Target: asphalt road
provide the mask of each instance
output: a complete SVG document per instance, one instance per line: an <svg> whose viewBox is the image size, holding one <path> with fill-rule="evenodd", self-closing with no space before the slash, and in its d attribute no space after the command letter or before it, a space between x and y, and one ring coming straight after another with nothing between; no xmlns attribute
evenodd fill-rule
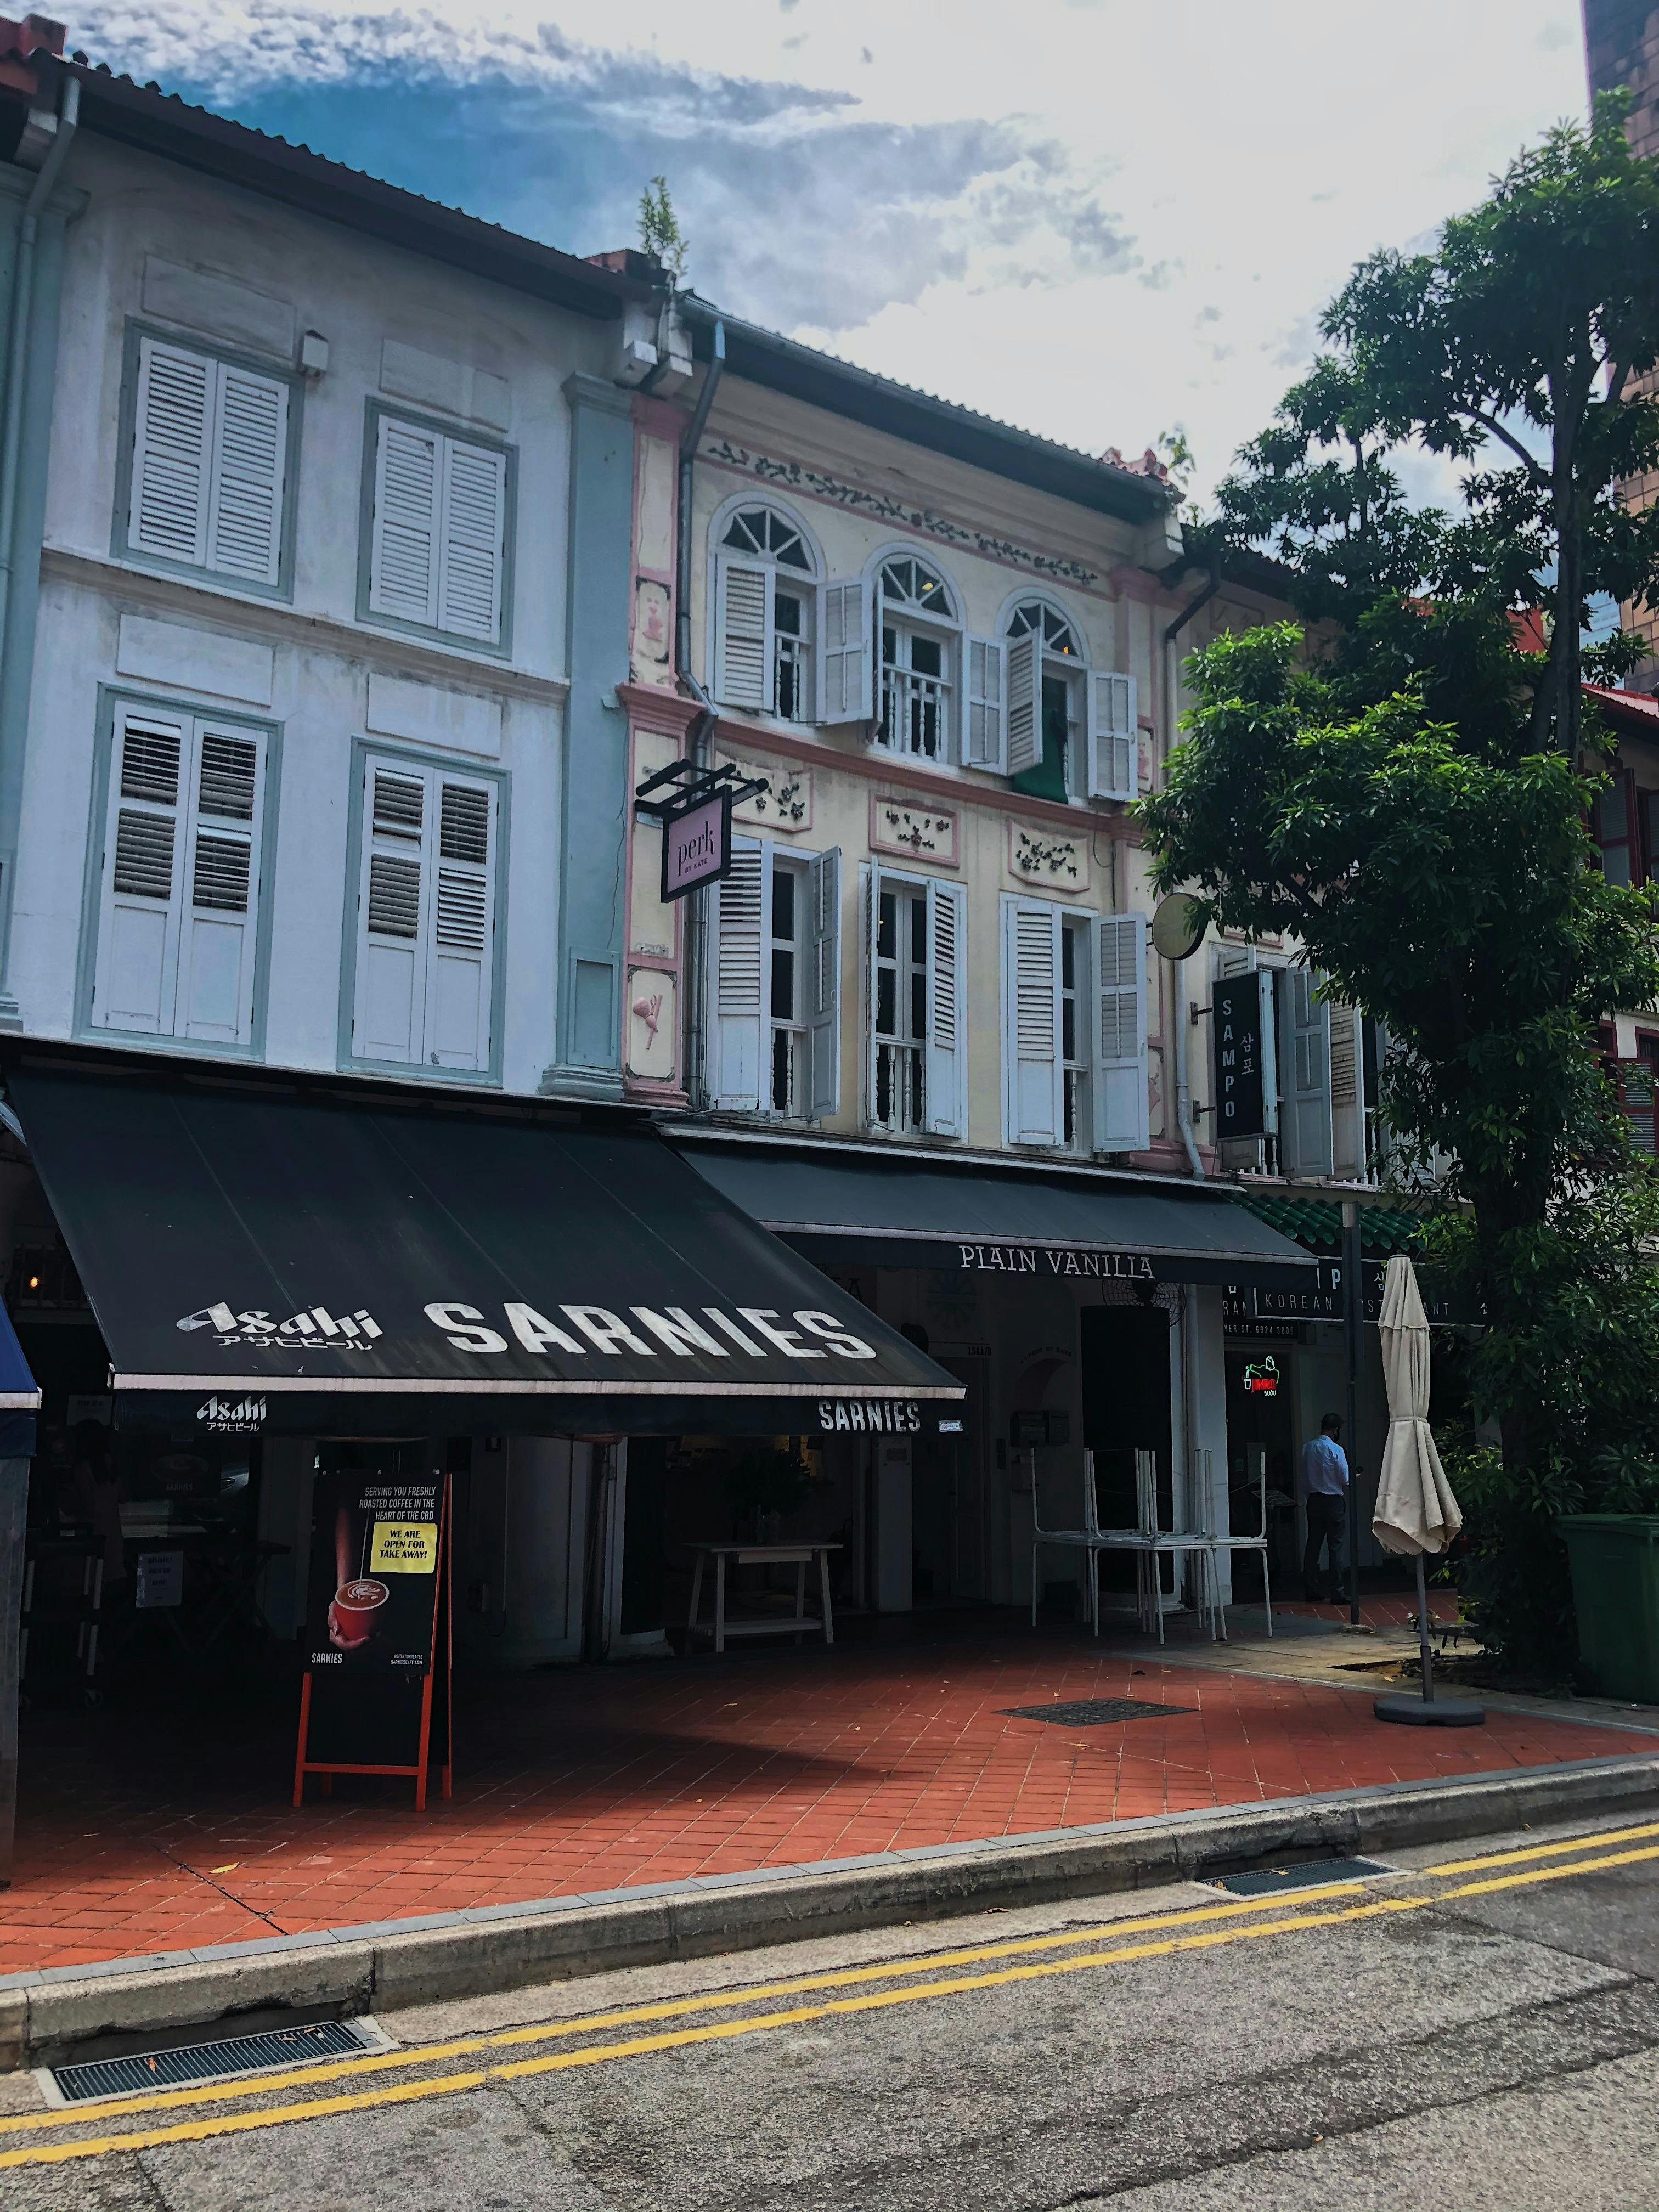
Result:
<svg viewBox="0 0 1659 2212"><path fill-rule="evenodd" d="M1249 1904L1197 1886L789 1947L388 2016L396 2053L218 2091L123 2101L60 2118L26 2077L0 2081L0 2203L7 2212L999 2212L1109 2203L1125 2212L1456 2207L1458 2212L1652 2212L1659 2204L1659 1822L1531 1833L1404 1854L1384 1878Z"/></svg>

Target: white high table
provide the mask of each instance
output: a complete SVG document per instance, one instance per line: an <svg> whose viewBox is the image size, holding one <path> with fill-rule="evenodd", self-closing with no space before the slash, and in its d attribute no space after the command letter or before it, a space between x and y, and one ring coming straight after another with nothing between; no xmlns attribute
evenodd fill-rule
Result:
<svg viewBox="0 0 1659 2212"><path fill-rule="evenodd" d="M809 1541L775 1544L697 1542L690 1547L696 1555L688 1620L688 1637L711 1632L715 1652L722 1652L729 1637L822 1632L826 1645L834 1644L834 1634L829 1571L829 1554L842 1548L839 1543ZM726 1611L727 1564L794 1565L796 1568L796 1609L793 1616L768 1615L728 1620ZM711 1559L714 1565L714 1614L712 1623L698 1621L705 1565ZM814 1559L817 1563L822 1617L808 1616L805 1606L807 1568Z"/></svg>

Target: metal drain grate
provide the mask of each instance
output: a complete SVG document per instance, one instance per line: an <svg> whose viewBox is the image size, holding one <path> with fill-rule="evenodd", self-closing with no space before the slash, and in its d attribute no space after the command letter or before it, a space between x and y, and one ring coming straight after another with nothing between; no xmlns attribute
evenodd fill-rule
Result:
<svg viewBox="0 0 1659 2212"><path fill-rule="evenodd" d="M309 2063L333 2057L358 2055L378 2045L348 2022L327 2021L115 2058L67 2064L51 2069L53 2080L66 2102L74 2103L151 2088L186 2087L276 2067Z"/></svg>
<svg viewBox="0 0 1659 2212"><path fill-rule="evenodd" d="M1250 1870L1216 1879L1216 1886L1240 1897L1258 1897L1297 1889L1322 1887L1390 1873L1393 1869L1361 1858L1322 1860L1280 1869Z"/></svg>
<svg viewBox="0 0 1659 2212"><path fill-rule="evenodd" d="M1189 1713L1198 1710L1130 1698L1057 1701L1044 1705L1001 1710L1006 1716L1067 1726L1087 1726Z"/></svg>

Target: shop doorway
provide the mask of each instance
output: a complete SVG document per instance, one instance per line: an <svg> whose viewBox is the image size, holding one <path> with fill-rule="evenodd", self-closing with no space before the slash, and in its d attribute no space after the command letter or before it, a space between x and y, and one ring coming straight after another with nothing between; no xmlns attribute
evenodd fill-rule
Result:
<svg viewBox="0 0 1659 2212"><path fill-rule="evenodd" d="M1225 1345L1226 1407L1229 1488L1232 1527L1250 1531L1260 1526L1260 1495L1253 1469L1256 1446L1265 1450L1268 1496L1268 1528L1273 1542L1272 1571L1276 1577L1287 1574L1295 1565L1295 1399L1291 1364L1296 1350L1291 1343L1228 1336ZM1235 1559L1235 1589L1241 1595L1258 1595L1260 1567L1256 1555L1241 1553Z"/></svg>
<svg viewBox="0 0 1659 2212"><path fill-rule="evenodd" d="M961 1419L960 1432L924 1431L911 1441L913 1540L913 1602L917 1608L940 1604L970 1604L988 1601L988 1529L989 1435L988 1420L988 1362L983 1356L950 1357L929 1354L966 1386L967 1395L960 1409L947 1408L947 1417Z"/></svg>
<svg viewBox="0 0 1659 2212"><path fill-rule="evenodd" d="M1135 1305L1084 1308L1080 1314L1084 1443L1094 1453L1098 1510L1103 1528L1133 1528L1138 1520L1135 1453L1150 1449L1156 1458L1159 1526L1172 1526L1171 1315L1163 1307ZM1128 1591L1134 1588L1135 1564L1132 1553L1107 1552L1099 1559L1102 1590Z"/></svg>

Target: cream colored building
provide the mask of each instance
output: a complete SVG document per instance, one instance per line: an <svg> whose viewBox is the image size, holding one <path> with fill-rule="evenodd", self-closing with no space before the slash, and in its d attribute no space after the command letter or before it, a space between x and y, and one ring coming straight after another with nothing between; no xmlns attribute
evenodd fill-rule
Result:
<svg viewBox="0 0 1659 2212"><path fill-rule="evenodd" d="M1176 494L1156 464L1080 455L735 323L691 298L680 304L701 366L676 405L639 398L631 724L635 787L684 754L765 783L735 811L732 872L703 902L660 899L660 830L641 817L630 854L624 1082L633 1097L656 1102L702 1170L962 1376L969 1391L961 1437L825 1442L819 1510L858 1556L853 1594L879 1608L1030 1598L1033 1475L1044 1524L1078 1525L1084 1445L1095 1452L1106 1521L1134 1519L1134 1450L1155 1452L1165 1526L1224 1527L1229 1508L1224 1285L1295 1279L1296 1251L1228 1198L1211 1134L1209 985L1220 949L1173 964L1151 948L1152 887L1131 804L1159 781L1182 713L1180 660L1221 629L1280 617L1269 568L1216 575L1186 555ZM1037 1561L1037 1595L1065 1605L1074 1567L1055 1553Z"/></svg>

